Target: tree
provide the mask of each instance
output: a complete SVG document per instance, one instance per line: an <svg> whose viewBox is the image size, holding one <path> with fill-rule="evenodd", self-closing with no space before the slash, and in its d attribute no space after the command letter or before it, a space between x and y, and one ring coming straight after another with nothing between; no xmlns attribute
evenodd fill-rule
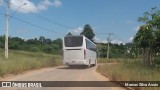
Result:
<svg viewBox="0 0 160 90"><path fill-rule="evenodd" d="M4 48L5 46L5 35L1 36L0 37L0 48Z"/></svg>
<svg viewBox="0 0 160 90"><path fill-rule="evenodd" d="M48 53L53 53L53 47L49 45L45 45L44 47L43 45L43 52Z"/></svg>
<svg viewBox="0 0 160 90"><path fill-rule="evenodd" d="M40 35L39 40L41 43L45 43L45 37L41 36Z"/></svg>
<svg viewBox="0 0 160 90"><path fill-rule="evenodd" d="M157 10L156 7L154 8L152 8L151 11L147 12L144 13L144 16L138 18L138 21L141 22L145 23L145 25L142 25L139 30L135 36L133 41L134 41L136 47L142 50L143 50L143 62L144 66L146 64L150 66L153 65L154 56L159 52L160 45L159 47L160 39L159 35L160 29L160 10Z"/></svg>
<svg viewBox="0 0 160 90"><path fill-rule="evenodd" d="M82 35L86 36L89 40L94 41L93 39L95 35L90 25L88 24L87 23L84 27L83 31L79 34Z"/></svg>
<svg viewBox="0 0 160 90"><path fill-rule="evenodd" d="M21 45L22 47L25 41L22 39L18 37L12 37L10 36L8 40L9 40L9 46L8 44L9 49L13 49L16 50L21 49Z"/></svg>
<svg viewBox="0 0 160 90"><path fill-rule="evenodd" d="M139 17L138 20L140 22L142 22L146 24L150 27L151 27L155 30L156 30L160 31L160 21L159 23L160 19L160 10L156 10L158 9L155 7L150 9L152 10L148 12L145 12L143 17Z"/></svg>
<svg viewBox="0 0 160 90"><path fill-rule="evenodd" d="M143 63L144 65L148 65L149 66L153 64L153 58L152 60L153 56L153 55L155 51L155 46L154 48L155 44L155 38L156 40L155 35L155 33L153 29L152 28L148 28L148 26L146 25L142 25L144 26L141 26L134 39L135 45L135 46L143 51Z"/></svg>
<svg viewBox="0 0 160 90"><path fill-rule="evenodd" d="M59 49L62 49L62 39L58 38L55 40L53 40L53 44L55 44L59 46Z"/></svg>
<svg viewBox="0 0 160 90"><path fill-rule="evenodd" d="M52 40L48 38L46 39L45 40L47 44L51 44L52 42Z"/></svg>
<svg viewBox="0 0 160 90"><path fill-rule="evenodd" d="M71 32L70 32L65 36L73 36Z"/></svg>
<svg viewBox="0 0 160 90"><path fill-rule="evenodd" d="M38 38L31 39L25 40L21 38L17 37L11 37L10 35L9 39L9 43L8 44L9 49L18 50L22 50L34 52L42 52L62 55L62 39L58 38L56 40L52 40L48 38L46 38L43 36L41 36ZM0 48L4 48L5 44L5 36L3 35L4 36L0 36Z"/></svg>

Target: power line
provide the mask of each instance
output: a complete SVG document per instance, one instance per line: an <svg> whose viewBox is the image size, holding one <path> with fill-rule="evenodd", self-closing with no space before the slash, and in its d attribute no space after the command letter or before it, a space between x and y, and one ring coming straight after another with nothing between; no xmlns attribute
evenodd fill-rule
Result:
<svg viewBox="0 0 160 90"><path fill-rule="evenodd" d="M109 57L109 50L110 46L109 45L110 41L110 37L112 34L113 33L108 33L108 39L107 37L108 42L108 46L107 53L107 60Z"/></svg>
<svg viewBox="0 0 160 90"><path fill-rule="evenodd" d="M113 33L101 33L95 32L95 34L106 34L104 35L109 34L115 34Z"/></svg>
<svg viewBox="0 0 160 90"><path fill-rule="evenodd" d="M108 40L107 49L107 59L109 58L109 54L110 50L109 52L110 45L109 44L111 40L110 38L112 34L113 35L115 33L94 33L97 34L104 34L104 35L108 34L107 42Z"/></svg>
<svg viewBox="0 0 160 90"><path fill-rule="evenodd" d="M21 19L11 16L13 19L20 21L33 26L38 28L52 32L60 35L66 35L58 32L56 32L54 31L41 26L36 25L34 24ZM5 16L6 14L0 12L0 14Z"/></svg>
<svg viewBox="0 0 160 90"><path fill-rule="evenodd" d="M30 12L29 14L33 15L40 18L41 19L42 19L49 22L57 25L68 29L74 29L74 27L71 27L57 22L52 20L45 17L31 12L30 11L23 8L20 8L28 12ZM12 3L12 5L17 7L19 6L17 6Z"/></svg>
<svg viewBox="0 0 160 90"><path fill-rule="evenodd" d="M128 43L126 41L122 39L118 36L114 34L114 36L125 43Z"/></svg>
<svg viewBox="0 0 160 90"><path fill-rule="evenodd" d="M117 38L125 43L127 43L127 42L116 35L115 33L111 33L115 38ZM97 32L94 34L98 34L105 35L110 33L98 33L97 33Z"/></svg>
<svg viewBox="0 0 160 90"><path fill-rule="evenodd" d="M16 13L22 6L27 4L28 3L23 3L25 4L20 5L9 18L8 20L10 20L10 18L16 14Z"/></svg>

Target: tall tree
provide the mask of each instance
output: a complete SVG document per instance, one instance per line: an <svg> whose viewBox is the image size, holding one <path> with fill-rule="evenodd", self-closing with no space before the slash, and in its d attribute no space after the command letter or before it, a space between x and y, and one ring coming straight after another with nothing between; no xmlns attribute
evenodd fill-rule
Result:
<svg viewBox="0 0 160 90"><path fill-rule="evenodd" d="M93 31L93 30L89 24L86 24L84 27L83 31L79 34L82 35L84 35L85 36L92 41L95 41L93 40L95 35Z"/></svg>
<svg viewBox="0 0 160 90"><path fill-rule="evenodd" d="M150 65L148 66L152 65L153 61L153 55L155 51L155 41L156 39L154 30L152 28L148 28L148 26L146 25L142 25L144 26L141 26L134 39L134 40L136 47L137 47L142 50L143 50L143 64L146 65Z"/></svg>
<svg viewBox="0 0 160 90"><path fill-rule="evenodd" d="M151 11L147 12L144 13L144 16L138 18L138 21L141 22L145 23L146 24L141 26L141 27L135 36L134 41L137 47L138 48L143 50L143 63L148 65L150 65L148 66L153 65L153 59L156 53L160 51L159 50L160 45L159 47L160 39L159 35L160 29L160 10L155 9L157 8L152 8Z"/></svg>
<svg viewBox="0 0 160 90"><path fill-rule="evenodd" d="M52 42L52 40L48 38L45 40L47 44L51 44Z"/></svg>
<svg viewBox="0 0 160 90"><path fill-rule="evenodd" d="M44 36L40 36L39 39L39 40L41 43L45 43L45 37Z"/></svg>

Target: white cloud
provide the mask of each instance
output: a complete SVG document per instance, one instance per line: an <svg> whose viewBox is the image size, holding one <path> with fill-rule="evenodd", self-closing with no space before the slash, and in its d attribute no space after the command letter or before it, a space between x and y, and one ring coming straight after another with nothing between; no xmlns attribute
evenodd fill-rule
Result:
<svg viewBox="0 0 160 90"><path fill-rule="evenodd" d="M106 40L102 40L98 43L108 43L108 41Z"/></svg>
<svg viewBox="0 0 160 90"><path fill-rule="evenodd" d="M72 30L69 31L74 35L80 35L81 31L82 33L83 27L79 27L77 28L76 28Z"/></svg>
<svg viewBox="0 0 160 90"><path fill-rule="evenodd" d="M95 42L102 43L108 43L108 41L106 40L101 40L100 38L96 37L94 38ZM123 43L124 45L124 42L119 40L112 40L111 43L114 44L119 44Z"/></svg>
<svg viewBox="0 0 160 90"><path fill-rule="evenodd" d="M108 43L108 41L107 40L103 40L95 36L94 38L95 42L100 43Z"/></svg>
<svg viewBox="0 0 160 90"><path fill-rule="evenodd" d="M60 7L61 5L61 1L59 0L55 0L52 2L49 0L44 0L40 2L37 7L39 10L44 10L48 9L49 6Z"/></svg>
<svg viewBox="0 0 160 90"><path fill-rule="evenodd" d="M129 40L129 42L133 42L132 41L134 37L130 37Z"/></svg>
<svg viewBox="0 0 160 90"><path fill-rule="evenodd" d="M11 0L11 8L12 10L17 10L18 12L22 12L22 13L29 13L32 12L33 14L34 12L38 12L38 10L35 4L28 0ZM24 3L27 3L26 5L23 5ZM22 5L23 5L23 6ZM18 9L19 8L19 9Z"/></svg>
<svg viewBox="0 0 160 90"><path fill-rule="evenodd" d="M60 7L61 5L61 1L59 0L55 0L53 4L55 7Z"/></svg>
<svg viewBox="0 0 160 90"><path fill-rule="evenodd" d="M51 2L47 0L44 0L40 2L37 7L39 10L46 10L51 3Z"/></svg>
<svg viewBox="0 0 160 90"><path fill-rule="evenodd" d="M101 42L103 41L99 38L95 36L94 38L95 42L101 43L108 43L104 41L105 42Z"/></svg>
<svg viewBox="0 0 160 90"><path fill-rule="evenodd" d="M42 0L36 4L32 2L30 1L32 0L11 0L11 9L13 10L17 10L18 12L27 13L34 13L42 11L47 10L49 6L60 7L61 5L61 1L59 0L55 0L51 2L51 0ZM28 3L26 5L22 5L25 3Z"/></svg>
<svg viewBox="0 0 160 90"><path fill-rule="evenodd" d="M101 41L100 38L96 37L94 37L95 42L100 42Z"/></svg>
<svg viewBox="0 0 160 90"><path fill-rule="evenodd" d="M119 44L123 43L124 45L124 42L119 40L112 40L111 43L115 44Z"/></svg>
<svg viewBox="0 0 160 90"><path fill-rule="evenodd" d="M2 0L0 0L0 6L2 6L4 1Z"/></svg>
<svg viewBox="0 0 160 90"><path fill-rule="evenodd" d="M140 26L137 26L133 28L135 29L133 30L138 31L140 27Z"/></svg>

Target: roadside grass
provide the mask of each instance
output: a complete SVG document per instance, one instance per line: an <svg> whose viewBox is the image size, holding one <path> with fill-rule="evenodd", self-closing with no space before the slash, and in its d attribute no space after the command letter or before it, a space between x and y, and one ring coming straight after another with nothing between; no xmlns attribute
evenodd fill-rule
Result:
<svg viewBox="0 0 160 90"><path fill-rule="evenodd" d="M39 69L45 67L51 67L56 66L61 64L62 60L61 61L62 57L60 56L50 54L46 54L39 52L35 52L37 53L22 51L10 50L9 53L9 58L7 59L4 58L4 50L0 49L0 54L1 52L0 59L0 76L2 77L7 74L16 74L20 73L24 71L35 69Z"/></svg>
<svg viewBox="0 0 160 90"><path fill-rule="evenodd" d="M123 60L121 59L112 59L102 58L98 58L97 62L100 63L114 63L121 62Z"/></svg>
<svg viewBox="0 0 160 90"><path fill-rule="evenodd" d="M111 77L110 79L114 81L160 81L160 69L156 68L151 68L142 66L142 65L139 60L133 59L129 59L127 60L121 60L121 62L113 64L109 64L105 63L106 64L101 64L99 65L97 70L102 73L105 73ZM160 88L154 87L136 87L136 89L141 90L160 90Z"/></svg>

